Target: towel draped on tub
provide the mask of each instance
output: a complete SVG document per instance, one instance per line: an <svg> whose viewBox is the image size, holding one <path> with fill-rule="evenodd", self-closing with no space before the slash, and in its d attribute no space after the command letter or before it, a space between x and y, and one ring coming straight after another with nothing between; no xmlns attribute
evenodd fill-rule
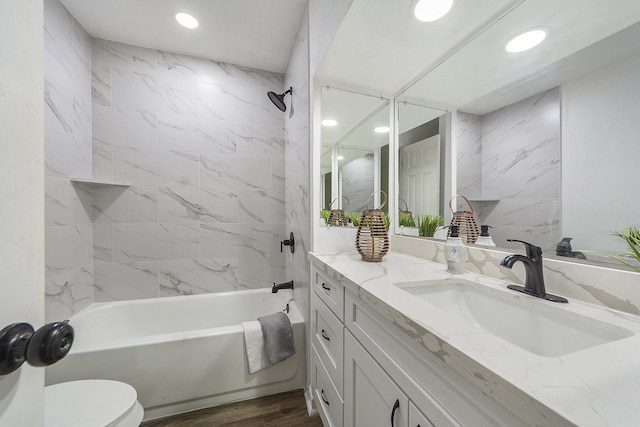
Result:
<svg viewBox="0 0 640 427"><path fill-rule="evenodd" d="M254 373L282 361L295 354L295 350L293 338L293 332L289 318L284 312L279 312L261 317L256 321L242 322L243 330L249 369L249 373Z"/></svg>
<svg viewBox="0 0 640 427"><path fill-rule="evenodd" d="M244 337L249 370L250 373L254 373L269 366L264 347L264 343L262 329L260 324L256 319L255 321L243 322L242 325L244 333Z"/></svg>
<svg viewBox="0 0 640 427"><path fill-rule="evenodd" d="M288 358L295 353L293 338L293 332L289 318L284 312L279 312L257 318L261 326L264 340L264 346L269 364L273 365Z"/></svg>

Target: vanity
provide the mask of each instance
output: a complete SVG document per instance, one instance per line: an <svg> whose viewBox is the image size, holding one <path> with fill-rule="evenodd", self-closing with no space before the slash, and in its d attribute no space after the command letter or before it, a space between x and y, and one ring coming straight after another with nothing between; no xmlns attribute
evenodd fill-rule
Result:
<svg viewBox="0 0 640 427"><path fill-rule="evenodd" d="M640 426L640 409L636 406L640 388L640 321L636 316L573 300L568 304L558 304L517 293L506 288L509 282L473 273L447 274L445 265L397 252L390 252L381 263L364 263L358 254L321 255L311 253L311 360L310 379L314 401L325 426L573 426Z"/></svg>

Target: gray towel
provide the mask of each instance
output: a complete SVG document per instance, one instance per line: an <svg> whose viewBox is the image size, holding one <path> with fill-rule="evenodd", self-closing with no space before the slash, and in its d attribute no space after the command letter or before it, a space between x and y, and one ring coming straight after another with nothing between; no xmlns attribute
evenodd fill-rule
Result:
<svg viewBox="0 0 640 427"><path fill-rule="evenodd" d="M263 335L265 348L269 364L273 365L288 358L295 353L292 328L288 316L282 312L278 312L269 315L257 318L261 326Z"/></svg>

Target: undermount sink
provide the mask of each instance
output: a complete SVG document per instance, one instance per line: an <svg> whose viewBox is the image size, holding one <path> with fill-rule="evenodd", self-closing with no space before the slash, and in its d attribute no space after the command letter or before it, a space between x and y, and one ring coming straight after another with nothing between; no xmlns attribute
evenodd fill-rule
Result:
<svg viewBox="0 0 640 427"><path fill-rule="evenodd" d="M394 283L397 287L485 331L529 352L545 357L557 357L635 335L630 330L572 312L551 303L516 294L508 290L493 289L465 279L444 279Z"/></svg>

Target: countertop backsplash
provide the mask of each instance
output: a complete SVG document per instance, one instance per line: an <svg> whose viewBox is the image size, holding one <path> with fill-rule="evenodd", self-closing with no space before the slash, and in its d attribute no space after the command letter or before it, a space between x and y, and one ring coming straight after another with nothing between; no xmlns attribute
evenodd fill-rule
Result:
<svg viewBox="0 0 640 427"><path fill-rule="evenodd" d="M640 274L614 267L608 267L555 259L544 258L544 275L546 288L548 292L618 310L640 316ZM524 269L522 265L516 264L512 270L500 267L499 263L510 251L490 249L480 249L476 247L468 246L468 259L465 265L465 270L495 278L523 283ZM391 250L404 253L444 264L444 242L431 240L391 235Z"/></svg>

